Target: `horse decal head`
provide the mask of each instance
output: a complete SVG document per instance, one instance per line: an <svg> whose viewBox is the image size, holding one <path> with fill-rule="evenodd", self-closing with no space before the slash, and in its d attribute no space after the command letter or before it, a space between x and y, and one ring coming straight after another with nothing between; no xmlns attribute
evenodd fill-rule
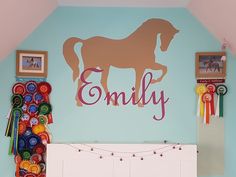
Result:
<svg viewBox="0 0 236 177"><path fill-rule="evenodd" d="M135 99L138 103L139 98L138 95L140 87L140 83L145 70L146 69L151 69L155 71L159 70L163 71L161 77L156 79L152 79L151 83L160 82L163 78L167 72L167 67L159 63L156 63L155 51L157 39L158 36L160 36L161 43L160 47L161 51L166 51L175 35L175 34L179 32L169 21L161 19L150 19L146 21L132 33L127 37L122 39L116 40L98 36L92 37L84 40L77 37L72 37L68 39L64 42L63 49L64 57L67 63L73 71L73 80L76 80L79 76L80 73L79 68L79 59L75 51L74 46L78 42L82 43L81 52L82 59L84 64L84 71L88 68L98 68L102 70L102 74L101 83L105 93L108 93L107 79L108 77L110 66L121 68L129 68L134 69L136 73L135 84ZM81 100L76 95L77 105L82 106ZM78 83L78 90L81 88L82 84L81 80L79 78ZM92 72L87 72L84 79L86 79ZM112 102L115 104L114 99Z"/></svg>
<svg viewBox="0 0 236 177"><path fill-rule="evenodd" d="M165 50L166 52L168 48L170 43L174 37L175 34L179 32L179 30L175 30L177 31L172 31L172 33L164 34L166 33L161 34L160 38L161 40L161 46L160 47L161 51L165 52Z"/></svg>
<svg viewBox="0 0 236 177"><path fill-rule="evenodd" d="M159 33L160 35L161 42L161 46L160 47L161 51L167 51L167 50L172 39L174 38L175 34L179 32L170 22L162 19L150 19L145 22L144 21L144 25L149 26L151 30L155 32L155 33Z"/></svg>

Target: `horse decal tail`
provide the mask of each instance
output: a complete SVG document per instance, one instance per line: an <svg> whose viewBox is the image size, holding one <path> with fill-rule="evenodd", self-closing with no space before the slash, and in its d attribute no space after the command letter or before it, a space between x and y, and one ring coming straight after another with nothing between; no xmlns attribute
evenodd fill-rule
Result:
<svg viewBox="0 0 236 177"><path fill-rule="evenodd" d="M79 68L79 59L76 53L75 52L74 48L75 44L79 42L83 43L83 40L79 38L76 37L72 37L68 39L64 42L63 47L63 54L66 61L68 65L69 65L73 72L73 81L74 81L78 78L80 73Z"/></svg>

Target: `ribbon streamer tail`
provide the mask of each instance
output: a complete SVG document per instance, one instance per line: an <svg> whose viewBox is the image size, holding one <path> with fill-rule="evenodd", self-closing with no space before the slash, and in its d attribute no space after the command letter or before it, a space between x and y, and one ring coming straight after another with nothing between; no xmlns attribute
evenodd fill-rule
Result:
<svg viewBox="0 0 236 177"><path fill-rule="evenodd" d="M214 100L214 94L212 94L211 106L210 104L211 108L211 115L213 115L214 117L215 113Z"/></svg>
<svg viewBox="0 0 236 177"><path fill-rule="evenodd" d="M49 124L53 123L53 119L52 114L51 112L49 115L48 113L48 124Z"/></svg>
<svg viewBox="0 0 236 177"><path fill-rule="evenodd" d="M12 121L12 116L11 114L8 120L7 127L5 131L5 136L10 137L11 137L11 132L13 121L12 123L13 119Z"/></svg>
<svg viewBox="0 0 236 177"><path fill-rule="evenodd" d="M200 103L201 99L199 95L197 107L197 117L200 117Z"/></svg>
<svg viewBox="0 0 236 177"><path fill-rule="evenodd" d="M218 96L216 109L215 114L216 117L219 117L219 109L220 97Z"/></svg>
<svg viewBox="0 0 236 177"><path fill-rule="evenodd" d="M206 104L206 111L205 109L206 115L206 124L209 124L210 122L210 111L209 106L210 108L210 103L208 101L204 104Z"/></svg>
<svg viewBox="0 0 236 177"><path fill-rule="evenodd" d="M203 119L204 123L205 125L206 123L206 115L207 117L206 111L204 113L204 121ZM206 103L205 105L205 110L206 110Z"/></svg>
<svg viewBox="0 0 236 177"><path fill-rule="evenodd" d="M203 119L204 115L204 104L202 100L202 94L200 97L200 115Z"/></svg>
<svg viewBox="0 0 236 177"><path fill-rule="evenodd" d="M12 110L12 107L11 107L6 117L8 119L10 119Z"/></svg>
<svg viewBox="0 0 236 177"><path fill-rule="evenodd" d="M13 144L14 140L13 136L14 134L14 127L12 127L11 136L9 147L8 151L8 155L11 155L12 153Z"/></svg>
<svg viewBox="0 0 236 177"><path fill-rule="evenodd" d="M220 97L220 100L219 103L220 101L219 106L219 117L223 117L223 96L221 93L219 99Z"/></svg>

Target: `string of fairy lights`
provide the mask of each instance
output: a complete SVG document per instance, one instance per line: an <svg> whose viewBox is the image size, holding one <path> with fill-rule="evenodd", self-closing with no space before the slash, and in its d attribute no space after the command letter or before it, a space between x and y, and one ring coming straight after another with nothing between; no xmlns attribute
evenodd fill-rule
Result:
<svg viewBox="0 0 236 177"><path fill-rule="evenodd" d="M107 158L116 158L120 160L121 161L123 161L128 158L134 158L142 160L145 160L146 157L155 156L161 157L162 158L167 153L174 150L179 150L179 151L183 150L184 147L185 146L179 143L175 143L167 144L167 141L164 141L164 144L158 146L152 149L139 151L119 151L104 149L100 147L90 146L92 145L86 144L75 144L77 145L72 144L68 144L66 145L72 148L78 153L83 153L83 152L92 154L96 156L100 159Z"/></svg>

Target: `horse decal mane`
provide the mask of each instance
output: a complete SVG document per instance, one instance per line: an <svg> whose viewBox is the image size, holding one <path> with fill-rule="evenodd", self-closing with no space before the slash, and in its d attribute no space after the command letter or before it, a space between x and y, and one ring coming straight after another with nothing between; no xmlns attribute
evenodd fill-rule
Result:
<svg viewBox="0 0 236 177"><path fill-rule="evenodd" d="M82 43L81 52L82 59L84 64L84 70L91 68L97 68L102 69L101 84L106 94L108 93L107 80L109 72L110 66L121 68L129 68L134 69L136 74L135 83L135 99L138 103L139 98L138 94L140 89L140 83L144 73L145 69L158 70L162 70L162 75L156 79L152 79L151 83L156 83L161 81L167 72L167 67L159 63L156 63L155 50L157 41L157 37L159 33L161 43L160 47L161 51L167 51L170 43L175 35L175 34L179 32L171 23L166 20L160 19L150 19L145 22L126 38L116 40L98 36L92 37L84 40L77 37L72 37L68 39L64 42L63 49L63 54L66 61L69 66L73 72L73 78L74 82L78 77L78 91L83 85L79 77L80 73L79 68L79 64L80 60L75 52L74 47L76 43ZM77 105L82 106L80 99L76 96ZM86 79L92 73L89 70L84 77ZM116 104L114 100L111 100L114 105ZM143 105L140 102L139 106Z"/></svg>

